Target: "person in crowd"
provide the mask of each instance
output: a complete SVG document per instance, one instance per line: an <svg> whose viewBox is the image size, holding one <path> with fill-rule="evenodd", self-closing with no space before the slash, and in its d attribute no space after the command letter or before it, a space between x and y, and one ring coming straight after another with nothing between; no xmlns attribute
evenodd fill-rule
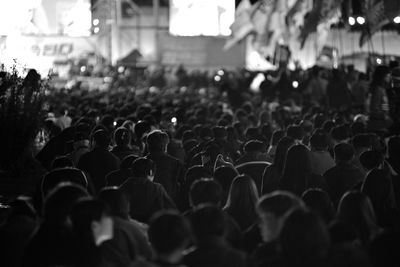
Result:
<svg viewBox="0 0 400 267"><path fill-rule="evenodd" d="M134 152L129 146L131 140L130 131L124 127L120 127L115 130L114 135L114 139L115 145L110 152L112 153L122 161L126 156L134 154Z"/></svg>
<svg viewBox="0 0 400 267"><path fill-rule="evenodd" d="M285 134L285 132L281 130L276 130L278 131L273 132L270 145L267 151L268 157L269 155L270 160L273 160L275 157L275 155L278 143L280 140Z"/></svg>
<svg viewBox="0 0 400 267"><path fill-rule="evenodd" d="M103 130L99 130L93 133L92 140L92 150L82 155L79 160L78 164L78 168L84 171L88 174L90 178L93 183L96 194L100 189L106 185L106 175L112 171L118 170L120 162L118 158L111 153L108 149L111 141L109 136L107 132Z"/></svg>
<svg viewBox="0 0 400 267"><path fill-rule="evenodd" d="M158 267L177 266L175 267L183 266L182 263L183 259L187 252L192 240L192 232L190 223L186 218L176 212L168 211L163 211L155 214L155 216L151 219L149 229L148 231L151 244L156 254L153 262Z"/></svg>
<svg viewBox="0 0 400 267"><path fill-rule="evenodd" d="M130 208L129 213L132 218L141 222L148 223L149 219L158 211L164 209L176 209L176 205L170 197L162 185L154 182L154 172L155 164L150 160L146 158L139 158L133 162L131 167L133 176L123 183L120 187L123 193L127 196Z"/></svg>
<svg viewBox="0 0 400 267"><path fill-rule="evenodd" d="M353 148L351 145L344 143L340 143L334 147L334 151L335 161L336 165L326 171L323 175L327 185L327 191L336 208L340 199L344 193L350 190L360 182L364 180L364 176L361 170L352 164L352 162L355 153Z"/></svg>
<svg viewBox="0 0 400 267"><path fill-rule="evenodd" d="M375 236L371 241L368 247L368 253L371 260L372 267L384 266L391 267L400 266L400 259L398 251L398 241L400 237L399 232L383 231Z"/></svg>
<svg viewBox="0 0 400 267"><path fill-rule="evenodd" d="M262 194L266 194L278 189L280 177L282 176L283 171L287 152L291 146L295 143L293 138L289 137L282 137L279 141L277 145L275 155L273 159L273 163L269 166L265 168L263 175L262 182L262 191L261 189Z"/></svg>
<svg viewBox="0 0 400 267"><path fill-rule="evenodd" d="M143 156L144 151L145 147L145 141L143 140L151 130L151 126L150 125L147 121L141 120L137 122L134 127L135 139L134 145L137 147L141 154L138 156Z"/></svg>
<svg viewBox="0 0 400 267"><path fill-rule="evenodd" d="M370 240L381 230L377 224L376 218L372 204L369 198L364 194L360 192L354 191L349 191L344 194L340 201L338 206L336 219L341 222L345 224L345 226L354 230L358 238L363 246L367 245Z"/></svg>
<svg viewBox="0 0 400 267"><path fill-rule="evenodd" d="M252 264L257 267L260 266L276 266L279 264L280 260L279 238L285 218L286 214L293 209L305 207L301 199L289 192L285 191L275 191L261 197L257 205L257 211L259 219L259 227L262 239L262 243L255 250L252 255Z"/></svg>
<svg viewBox="0 0 400 267"><path fill-rule="evenodd" d="M232 182L238 174L237 170L229 166L221 166L216 168L213 175L213 179L218 182L221 186L223 191L223 199L222 203L226 203L230 189Z"/></svg>
<svg viewBox="0 0 400 267"><path fill-rule="evenodd" d="M353 136L351 140L351 144L353 147L355 151L355 155L354 157L353 164L361 170L363 171L363 167L360 161L360 155L364 152L371 149L372 143L371 145L371 140L370 135L363 133L359 134L357 134ZM363 175L366 175L365 171Z"/></svg>
<svg viewBox="0 0 400 267"><path fill-rule="evenodd" d="M322 176L312 173L311 167L310 156L310 152L306 146L300 144L299 145L295 145L289 148L286 156L285 163L282 175L279 181L279 190L286 190L292 192L297 195L301 196L303 192L309 188L313 188L316 187L324 189L325 187L325 183Z"/></svg>
<svg viewBox="0 0 400 267"><path fill-rule="evenodd" d="M313 134L310 139L311 152L310 153L311 169L312 173L319 175L323 175L327 170L335 166L334 160L331 156L328 151L328 142L326 134L320 131Z"/></svg>
<svg viewBox="0 0 400 267"><path fill-rule="evenodd" d="M237 222L241 229L243 231L250 227L256 220L257 216L256 211L256 205L258 201L258 193L257 188L252 178L246 175L240 175L235 178L232 182L229 192L228 198L225 205L224 210L226 212Z"/></svg>
<svg viewBox="0 0 400 267"><path fill-rule="evenodd" d="M333 220L335 211L333 204L328 194L324 191L318 188L312 188L305 191L302 196L302 199L307 207L316 214L324 221L326 225L329 225L332 220Z"/></svg>
<svg viewBox="0 0 400 267"><path fill-rule="evenodd" d="M113 239L106 244L113 249L116 248L129 257L130 261L132 262L141 258L146 259L152 259L152 251L147 238L147 226L139 222L134 220L129 217L129 203L127 197L123 193L121 189L117 187L106 187L101 190L98 196L98 198L108 205L110 214L113 220Z"/></svg>
<svg viewBox="0 0 400 267"><path fill-rule="evenodd" d="M127 179L132 177L133 176L131 168L132 164L135 160L139 158L138 156L132 154L127 156L121 161L120 167L119 169L111 172L106 175L106 186L119 186L124 183Z"/></svg>
<svg viewBox="0 0 400 267"><path fill-rule="evenodd" d="M246 142L244 146L244 154L235 161L235 165L239 165L245 163L255 161L267 161L266 148L265 144L263 142L256 140L251 140L247 142Z"/></svg>
<svg viewBox="0 0 400 267"><path fill-rule="evenodd" d="M185 170L183 164L177 159L171 156L166 153L166 149L169 141L169 138L167 134L161 131L153 131L147 136L146 140L147 148L149 152L146 156L146 158L152 160L155 166L154 182L161 184L165 189L168 194L175 202L179 202L179 193L182 188L184 184L184 180Z"/></svg>
<svg viewBox="0 0 400 267"><path fill-rule="evenodd" d="M73 141L73 151L68 154L69 158L73 161L75 167L76 165L77 167L80 158L82 155L90 151L90 142L88 137L82 132L76 132Z"/></svg>
<svg viewBox="0 0 400 267"><path fill-rule="evenodd" d="M184 258L184 262L188 267L207 266L233 267L238 266L247 266L248 260L246 254L230 246L225 238L226 224L226 218L220 208L212 205L199 206L200 207L194 211L190 217L190 220L195 238L196 247L193 251L188 253Z"/></svg>

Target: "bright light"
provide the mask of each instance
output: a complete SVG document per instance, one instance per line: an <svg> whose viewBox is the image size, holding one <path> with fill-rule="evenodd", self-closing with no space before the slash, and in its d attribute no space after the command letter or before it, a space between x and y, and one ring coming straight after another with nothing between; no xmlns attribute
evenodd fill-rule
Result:
<svg viewBox="0 0 400 267"><path fill-rule="evenodd" d="M379 58L377 58L376 61L378 65L381 65L382 64L382 60Z"/></svg>
<svg viewBox="0 0 400 267"><path fill-rule="evenodd" d="M80 70L81 72L85 72L86 70L86 66L81 66Z"/></svg>
<svg viewBox="0 0 400 267"><path fill-rule="evenodd" d="M292 84L293 88L298 88L299 83L297 82L299 81L293 81Z"/></svg>
<svg viewBox="0 0 400 267"><path fill-rule="evenodd" d="M94 26L97 26L99 23L99 19L94 19L92 23L93 23Z"/></svg>
<svg viewBox="0 0 400 267"><path fill-rule="evenodd" d="M393 19L394 23L399 24L400 22L400 16L397 16Z"/></svg>
<svg viewBox="0 0 400 267"><path fill-rule="evenodd" d="M99 27L95 27L93 31L94 31L95 34L99 33L100 29Z"/></svg>
<svg viewBox="0 0 400 267"><path fill-rule="evenodd" d="M178 118L174 117L171 119L171 123L176 124L177 123L177 119Z"/></svg>
<svg viewBox="0 0 400 267"><path fill-rule="evenodd" d="M217 74L221 76L224 75L224 71L222 70L218 70Z"/></svg>
<svg viewBox="0 0 400 267"><path fill-rule="evenodd" d="M358 24L363 25L365 22L365 18L360 16L358 17L357 18L357 23L360 23Z"/></svg>
<svg viewBox="0 0 400 267"><path fill-rule="evenodd" d="M356 22L354 17L349 17L348 20L349 23L352 27L355 23Z"/></svg>
<svg viewBox="0 0 400 267"><path fill-rule="evenodd" d="M218 82L221 80L221 77L217 75L217 76L214 77L214 79L217 83Z"/></svg>

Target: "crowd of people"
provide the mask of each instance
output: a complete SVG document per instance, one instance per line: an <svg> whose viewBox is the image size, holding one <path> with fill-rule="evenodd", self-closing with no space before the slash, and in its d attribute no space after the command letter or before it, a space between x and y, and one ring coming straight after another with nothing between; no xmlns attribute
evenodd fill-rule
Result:
<svg viewBox="0 0 400 267"><path fill-rule="evenodd" d="M0 82L0 99L5 116L0 116L2 145L0 171L0 246L2 266L53 267L57 266L94 267L116 266L121 267L183 266L192 267L333 266L400 266L400 257L396 244L400 239L400 129L399 124L400 68L394 63L390 66L377 66L369 77L352 69L324 70L316 67L301 74L282 70L273 77L267 75L258 92L249 90L252 75L221 72L217 83L205 80L192 86L190 77L181 70L177 74L175 87L161 82L157 89L133 90L128 86L113 88L109 91L88 91L78 88L52 92L33 69L24 80L14 73L2 72ZM300 86L293 86L293 80L300 81Z"/></svg>

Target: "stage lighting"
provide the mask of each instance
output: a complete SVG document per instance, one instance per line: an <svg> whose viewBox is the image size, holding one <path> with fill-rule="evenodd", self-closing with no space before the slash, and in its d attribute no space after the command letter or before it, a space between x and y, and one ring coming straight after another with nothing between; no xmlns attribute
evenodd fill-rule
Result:
<svg viewBox="0 0 400 267"><path fill-rule="evenodd" d="M397 16L393 19L394 23L399 24L400 22L400 16Z"/></svg>
<svg viewBox="0 0 400 267"><path fill-rule="evenodd" d="M99 33L100 29L99 27L95 27L93 30L93 31L95 34Z"/></svg>
<svg viewBox="0 0 400 267"><path fill-rule="evenodd" d="M349 23L352 27L355 23L356 22L354 17L349 17L348 20Z"/></svg>
<svg viewBox="0 0 400 267"><path fill-rule="evenodd" d="M365 22L365 18L360 16L358 16L357 19L357 23L361 25L363 25Z"/></svg>
<svg viewBox="0 0 400 267"><path fill-rule="evenodd" d="M217 74L214 78L215 81L217 82L221 81L221 77L218 75Z"/></svg>
<svg viewBox="0 0 400 267"><path fill-rule="evenodd" d="M299 83L297 82L299 81L293 81L292 84L293 88L298 88Z"/></svg>
<svg viewBox="0 0 400 267"><path fill-rule="evenodd" d="M382 60L379 58L377 58L376 61L378 65L381 65L382 64Z"/></svg>
<svg viewBox="0 0 400 267"><path fill-rule="evenodd" d="M97 26L99 23L100 22L99 19L94 19L92 23L93 23L94 26Z"/></svg>
<svg viewBox="0 0 400 267"><path fill-rule="evenodd" d="M225 75L224 74L224 71L222 70L218 70L217 74L221 76Z"/></svg>

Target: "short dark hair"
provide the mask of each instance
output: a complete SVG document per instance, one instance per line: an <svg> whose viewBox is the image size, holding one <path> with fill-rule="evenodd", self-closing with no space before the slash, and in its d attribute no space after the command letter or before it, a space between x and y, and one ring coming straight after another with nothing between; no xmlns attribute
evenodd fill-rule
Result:
<svg viewBox="0 0 400 267"><path fill-rule="evenodd" d="M223 191L221 185L217 182L211 179L204 178L194 182L190 188L189 196L192 206L197 206L201 204L210 203L217 205L219 205L222 200L223 195Z"/></svg>
<svg viewBox="0 0 400 267"><path fill-rule="evenodd" d="M384 157L381 152L370 150L362 153L359 158L361 165L368 171L379 167L384 161Z"/></svg>
<svg viewBox="0 0 400 267"><path fill-rule="evenodd" d="M157 213L151 218L149 227L148 231L149 239L153 248L157 251L156 252L161 254L174 252L177 249L182 248L187 244L191 237L191 230L190 225L186 218L174 211L162 211Z"/></svg>
<svg viewBox="0 0 400 267"><path fill-rule="evenodd" d="M115 216L123 218L123 219L127 219L129 215L129 204L128 200L126 196L119 188L120 187L106 187L101 189L98 195L98 198L108 204L108 205L110 209L110 213Z"/></svg>
<svg viewBox="0 0 400 267"><path fill-rule="evenodd" d="M123 127L118 127L114 133L114 140L117 146L118 145L128 145L131 137L130 132L127 128Z"/></svg>
<svg viewBox="0 0 400 267"><path fill-rule="evenodd" d="M357 134L352 138L351 142L354 148L355 149L366 148L371 147L371 139L369 134Z"/></svg>
<svg viewBox="0 0 400 267"><path fill-rule="evenodd" d="M321 132L319 132L313 134L310 139L310 143L311 147L317 150L326 150L328 146L328 139L326 134Z"/></svg>
<svg viewBox="0 0 400 267"><path fill-rule="evenodd" d="M334 150L335 160L340 161L349 161L354 157L355 153L354 148L350 145L346 143L338 143L334 148Z"/></svg>
<svg viewBox="0 0 400 267"><path fill-rule="evenodd" d="M108 146L110 143L110 138L108 134L105 130L98 130L94 132L92 138L96 143L96 145L100 146L101 147L108 147Z"/></svg>
<svg viewBox="0 0 400 267"><path fill-rule="evenodd" d="M159 130L155 130L148 134L146 141L148 148L149 151L152 152L159 152L164 150L169 141L169 137L168 136L166 133Z"/></svg>
<svg viewBox="0 0 400 267"><path fill-rule="evenodd" d="M145 158L139 158L135 160L134 160L131 166L131 168L132 172L135 177L145 177L151 173L152 170L154 173L155 166L153 161L149 159Z"/></svg>
<svg viewBox="0 0 400 267"><path fill-rule="evenodd" d="M190 218L191 224L193 228L193 231L197 239L197 240L206 238L212 236L223 236L225 232L226 226L226 220L224 215L221 209L215 206L211 205L204 205L198 209L194 210Z"/></svg>

